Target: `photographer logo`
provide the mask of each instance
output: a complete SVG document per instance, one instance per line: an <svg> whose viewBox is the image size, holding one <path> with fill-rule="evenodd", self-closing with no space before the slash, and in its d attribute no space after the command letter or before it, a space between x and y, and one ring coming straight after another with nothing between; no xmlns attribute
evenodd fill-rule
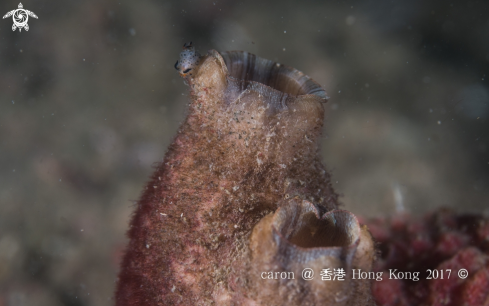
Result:
<svg viewBox="0 0 489 306"><path fill-rule="evenodd" d="M18 9L10 11L3 16L3 19L7 18L11 16L12 16L13 22L12 30L14 31L18 28L20 33L22 28L24 28L26 32L30 29L27 23L28 21L29 16L38 19L38 16L36 15L31 11L23 9L23 4L19 2Z"/></svg>

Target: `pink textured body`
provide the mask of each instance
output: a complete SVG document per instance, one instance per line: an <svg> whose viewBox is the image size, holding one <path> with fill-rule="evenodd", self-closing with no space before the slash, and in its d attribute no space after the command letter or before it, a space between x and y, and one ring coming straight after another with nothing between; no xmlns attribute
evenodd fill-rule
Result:
<svg viewBox="0 0 489 306"><path fill-rule="evenodd" d="M217 52L212 50L205 57L193 57L191 72L177 67L190 86L191 99L187 117L169 148L164 160L157 168L140 199L128 233L130 240L122 265L116 295L116 306L156 305L335 305L340 306L489 305L489 221L483 217L461 216L445 211L433 213L420 220L404 216L366 221L367 226L362 226L354 215L338 208L338 198L330 185L330 177L321 162L318 147L323 121L323 105L328 97L319 85L297 70L242 52ZM345 272L345 281L322 281L319 272L326 268ZM354 270L375 273L385 272L382 280L352 278ZM389 278L391 269L405 273L419 272L419 280ZM301 278L301 272L306 268L316 271L316 278L308 280ZM429 270L445 271L444 278L427 279ZM463 279L456 274L461 269L467 269L468 277ZM291 279L278 278L282 271L296 276ZM184 47L184 55L193 50L187 43Z"/></svg>
<svg viewBox="0 0 489 306"><path fill-rule="evenodd" d="M185 75L191 88L191 100L187 117L170 147L163 162L154 173L139 202L129 230L130 243L123 261L116 296L117 306L135 305L317 305L341 301L335 305L372 305L368 282L334 282L327 291L320 282L308 282L300 278L300 272L305 266L349 268L357 265L369 270L373 259L373 246L369 235L349 212L337 211L337 196L331 188L329 175L321 163L318 146L323 120L323 103L328 99L323 89L299 71L243 52L218 53L212 50L193 70L191 75ZM261 271L278 270L296 271L296 278L286 283L260 279ZM302 240L309 241L307 247L296 243ZM356 287L355 294L346 293Z"/></svg>

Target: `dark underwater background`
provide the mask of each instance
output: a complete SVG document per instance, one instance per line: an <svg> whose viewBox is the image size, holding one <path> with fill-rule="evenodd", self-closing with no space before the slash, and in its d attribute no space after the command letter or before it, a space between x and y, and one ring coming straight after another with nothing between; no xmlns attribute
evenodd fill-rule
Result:
<svg viewBox="0 0 489 306"><path fill-rule="evenodd" d="M31 1L23 2L24 8L33 11L39 18L29 18L29 31L12 31L12 17L0 20L0 306L112 305L119 260L124 249L129 218L145 182L163 156L185 114L189 90L173 67L184 43L191 41L203 55L209 50L245 50L301 70L323 86L332 99L326 104L326 121L321 148L323 157L345 209L365 217L388 216L401 212L417 215L443 207L462 213L489 214L489 1L423 1L419 0L369 1L233 1L229 0L197 1ZM17 8L18 1L0 2L0 15Z"/></svg>

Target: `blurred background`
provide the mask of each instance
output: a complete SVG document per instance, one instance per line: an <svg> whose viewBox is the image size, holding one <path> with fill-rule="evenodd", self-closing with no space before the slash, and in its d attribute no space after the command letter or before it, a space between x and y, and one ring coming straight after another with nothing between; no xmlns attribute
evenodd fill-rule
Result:
<svg viewBox="0 0 489 306"><path fill-rule="evenodd" d="M192 41L202 54L209 50L245 50L299 69L322 84L331 97L326 106L326 122L322 144L322 153L345 208L363 216L387 216L402 211L418 214L441 207L448 207L460 212L489 213L489 2L460 0L448 1L397 0L391 1L234 1L228 0L176 1L49 1L31 0L23 3L25 9L33 11L40 19L29 18L29 32L12 31L12 17L0 21L0 306L41 305L111 305L120 257L127 241L125 235L134 205L156 162L161 161L168 145L184 117L188 99L187 88L173 67L184 42ZM18 0L0 2L0 15L17 8Z"/></svg>

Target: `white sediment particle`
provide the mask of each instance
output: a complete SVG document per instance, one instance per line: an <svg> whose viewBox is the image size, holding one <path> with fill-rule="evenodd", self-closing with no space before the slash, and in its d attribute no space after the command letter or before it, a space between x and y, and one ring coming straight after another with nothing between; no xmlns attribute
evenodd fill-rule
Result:
<svg viewBox="0 0 489 306"><path fill-rule="evenodd" d="M237 191L239 188L239 186L234 186L233 189L233 191Z"/></svg>
<svg viewBox="0 0 489 306"><path fill-rule="evenodd" d="M393 183L392 185L392 189L394 197L395 202L396 212L401 213L405 211L405 207L404 207L402 191L400 185L397 183Z"/></svg>

